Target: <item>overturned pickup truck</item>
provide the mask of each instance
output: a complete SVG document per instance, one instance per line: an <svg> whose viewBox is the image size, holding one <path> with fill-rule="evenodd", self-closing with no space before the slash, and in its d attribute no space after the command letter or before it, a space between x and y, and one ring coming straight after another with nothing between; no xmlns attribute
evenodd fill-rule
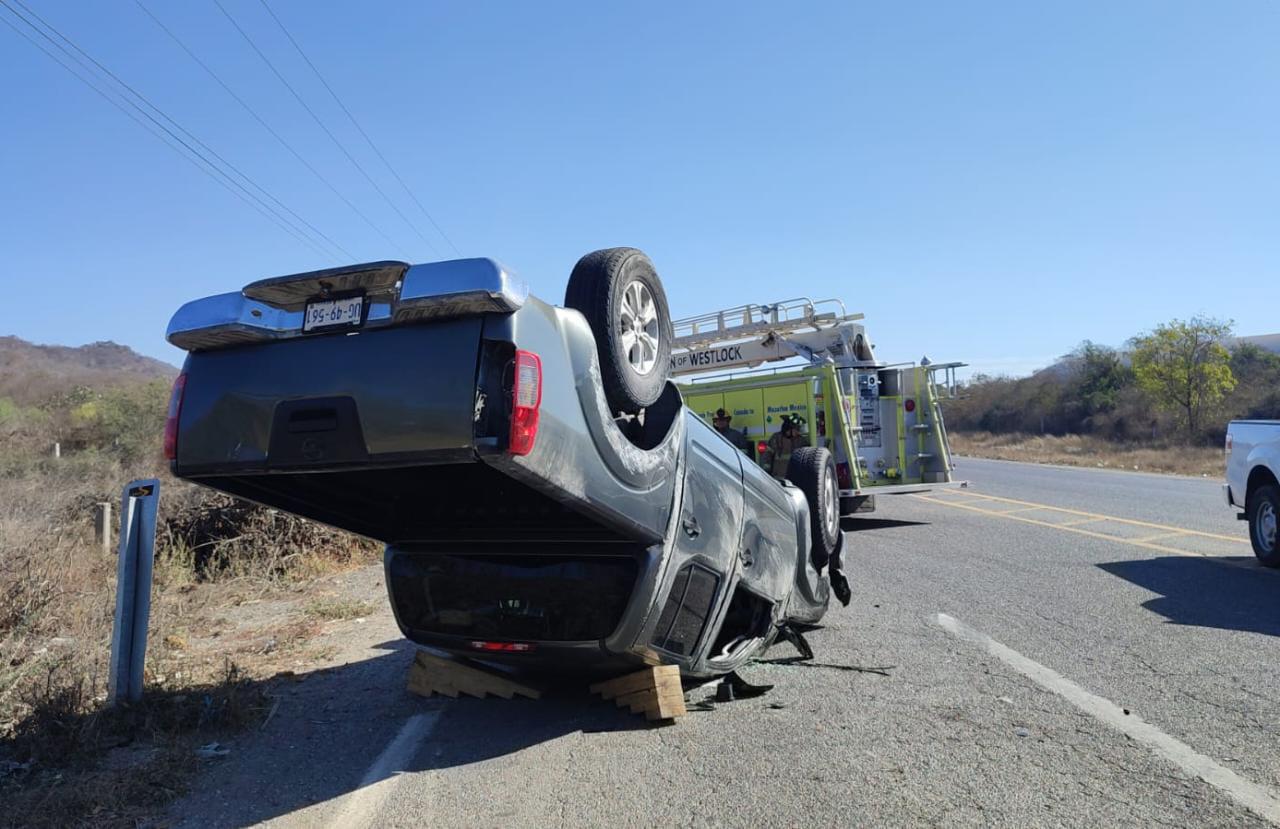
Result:
<svg viewBox="0 0 1280 829"><path fill-rule="evenodd" d="M826 611L832 589L847 603L835 463L826 448L797 450L785 481L776 481L686 408L669 374L671 330L665 293L649 259L636 249L618 248L587 254L573 268L562 309L529 296L525 285L492 260L470 259L415 265L381 262L257 281L240 290L187 303L171 319L167 340L189 352L171 401L164 443L175 476L386 542L386 581L397 622L408 639L453 653L532 666L614 670L649 664L676 664L687 676L706 677L732 672L796 624L816 624Z"/></svg>

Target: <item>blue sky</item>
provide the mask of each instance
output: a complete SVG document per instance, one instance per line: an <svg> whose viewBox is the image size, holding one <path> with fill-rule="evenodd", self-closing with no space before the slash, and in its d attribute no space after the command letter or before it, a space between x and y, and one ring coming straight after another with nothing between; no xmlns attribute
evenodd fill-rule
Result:
<svg viewBox="0 0 1280 829"><path fill-rule="evenodd" d="M267 1L461 253L497 257L529 279L535 293L558 303L575 258L592 249L623 244L644 248L656 261L676 315L800 295L840 298L864 314L882 359L959 359L987 372L1026 373L1087 339L1115 345L1161 321L1200 313L1234 320L1241 335L1280 331L1280 5L1273 2L677 4L379 2L356 4ZM0 284L7 307L0 333L62 345L110 339L177 363L183 355L162 340L168 317L183 301L262 278L340 264L345 256L318 253L269 222L117 111L7 27L0 27L0 188ZM212 0L142 1L395 244L388 243L262 128L130 0L21 0L359 261L390 258L425 261L454 255L320 85L258 0L220 0L436 251L393 211L255 55Z"/></svg>

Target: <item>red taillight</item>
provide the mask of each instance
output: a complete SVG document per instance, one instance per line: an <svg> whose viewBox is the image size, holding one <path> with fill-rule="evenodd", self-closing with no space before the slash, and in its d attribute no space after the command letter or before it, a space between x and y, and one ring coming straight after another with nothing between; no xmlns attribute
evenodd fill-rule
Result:
<svg viewBox="0 0 1280 829"><path fill-rule="evenodd" d="M1231 453L1233 446L1233 437L1229 432L1225 438L1225 450L1227 454Z"/></svg>
<svg viewBox="0 0 1280 829"><path fill-rule="evenodd" d="M762 454L766 452L769 448L767 442L761 441L757 445L757 450L758 454Z"/></svg>
<svg viewBox="0 0 1280 829"><path fill-rule="evenodd" d="M174 381L168 407L164 429L164 457L168 460L176 460L177 446L178 425L187 375L181 372Z"/></svg>
<svg viewBox="0 0 1280 829"><path fill-rule="evenodd" d="M904 404L905 411L909 413L914 412L916 405L914 399L907 399Z"/></svg>
<svg viewBox="0 0 1280 829"><path fill-rule="evenodd" d="M848 489L852 488L852 482L849 465L846 463L837 463L836 466L838 485L840 489Z"/></svg>
<svg viewBox="0 0 1280 829"><path fill-rule="evenodd" d="M535 650L535 645L528 643L502 642L490 641L471 641L469 644L472 649L488 652L529 652Z"/></svg>
<svg viewBox="0 0 1280 829"><path fill-rule="evenodd" d="M542 372L540 358L532 352L517 350L515 355L512 397L513 404L508 452L515 455L527 455L532 451L537 434L541 393Z"/></svg>

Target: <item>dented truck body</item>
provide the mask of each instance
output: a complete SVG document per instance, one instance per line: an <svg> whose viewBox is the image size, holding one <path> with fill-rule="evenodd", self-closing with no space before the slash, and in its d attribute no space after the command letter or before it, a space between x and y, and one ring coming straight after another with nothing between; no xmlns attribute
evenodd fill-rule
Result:
<svg viewBox="0 0 1280 829"><path fill-rule="evenodd" d="M761 652L786 621L815 623L827 608L828 585L810 561L809 507L799 490L771 479L686 408L672 382L640 418L614 418L602 389L596 340L583 314L540 301L498 264L486 259L414 265L384 262L263 281L182 307L169 327L169 340L190 351L176 388L166 442L175 476L386 542L387 589L400 629L415 642L461 654L528 665L607 669L646 664L676 664L690 677L727 673ZM349 298L350 320L308 332L305 318Z"/></svg>

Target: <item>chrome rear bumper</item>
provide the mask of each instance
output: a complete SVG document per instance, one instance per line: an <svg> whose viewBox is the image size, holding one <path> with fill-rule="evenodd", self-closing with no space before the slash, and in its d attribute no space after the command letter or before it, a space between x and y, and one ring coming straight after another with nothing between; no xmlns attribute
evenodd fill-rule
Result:
<svg viewBox="0 0 1280 829"><path fill-rule="evenodd" d="M262 280L247 285L242 291L216 295L186 303L172 317L165 336L171 344L188 351L201 351L302 336L306 302L331 296L362 294L367 305L362 327L370 328L483 313L508 313L521 308L528 296L527 284L492 259L476 258L412 265L401 262L378 262Z"/></svg>

